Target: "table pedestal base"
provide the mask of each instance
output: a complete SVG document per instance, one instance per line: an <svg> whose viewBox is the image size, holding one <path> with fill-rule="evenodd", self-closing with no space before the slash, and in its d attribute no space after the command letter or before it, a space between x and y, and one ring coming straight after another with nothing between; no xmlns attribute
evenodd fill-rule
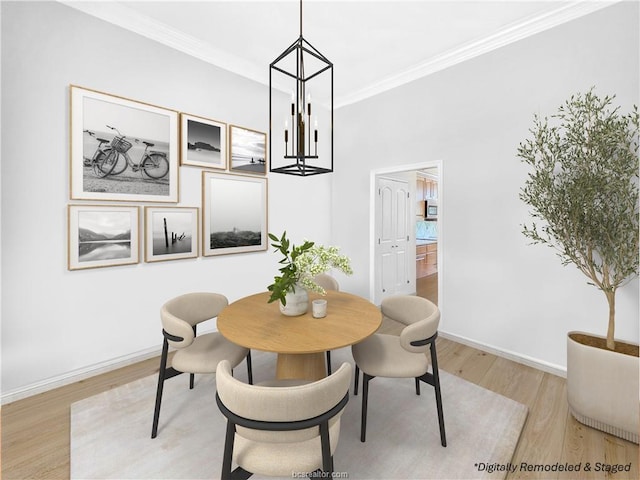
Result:
<svg viewBox="0 0 640 480"><path fill-rule="evenodd" d="M276 379L303 379L315 381L326 377L325 352L320 353L298 354L287 354L279 353L277 358L276 375Z"/></svg>

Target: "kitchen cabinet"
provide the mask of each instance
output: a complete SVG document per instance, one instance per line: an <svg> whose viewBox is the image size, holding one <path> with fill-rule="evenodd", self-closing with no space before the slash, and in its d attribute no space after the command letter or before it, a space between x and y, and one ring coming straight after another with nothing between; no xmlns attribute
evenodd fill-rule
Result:
<svg viewBox="0 0 640 480"><path fill-rule="evenodd" d="M438 181L427 178L418 177L416 181L416 199L417 203L416 210L416 216L423 218L425 217L425 205L424 201L435 200L438 198Z"/></svg>
<svg viewBox="0 0 640 480"><path fill-rule="evenodd" d="M428 179L424 179L424 199L427 200L433 199L437 199L438 195L438 182L434 180Z"/></svg>
<svg viewBox="0 0 640 480"><path fill-rule="evenodd" d="M435 243L427 245L426 260L426 268L425 268L427 276L437 272L437 243L433 242Z"/></svg>
<svg viewBox="0 0 640 480"><path fill-rule="evenodd" d="M417 245L416 250L416 275L418 279L432 274L437 273L437 241L423 245Z"/></svg>
<svg viewBox="0 0 640 480"><path fill-rule="evenodd" d="M417 278L421 278L426 276L426 249L427 245L418 245L416 248L416 274Z"/></svg>
<svg viewBox="0 0 640 480"><path fill-rule="evenodd" d="M433 199L437 199L438 193L438 181L422 177L418 177L416 184L416 200L421 201Z"/></svg>
<svg viewBox="0 0 640 480"><path fill-rule="evenodd" d="M424 178L418 177L416 183L416 216L421 219L425 217L425 213L424 193L425 183Z"/></svg>
<svg viewBox="0 0 640 480"><path fill-rule="evenodd" d="M416 189L416 199L417 201L421 201L425 200L425 179L420 177L417 178Z"/></svg>

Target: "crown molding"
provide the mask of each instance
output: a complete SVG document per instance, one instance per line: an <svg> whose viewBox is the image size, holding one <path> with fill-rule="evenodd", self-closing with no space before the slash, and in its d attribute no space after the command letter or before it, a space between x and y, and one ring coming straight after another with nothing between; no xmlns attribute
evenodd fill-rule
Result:
<svg viewBox="0 0 640 480"><path fill-rule="evenodd" d="M345 96L340 97L336 102L335 108L346 106L363 100L466 61L528 37L576 19L617 3L622 0L584 1L580 0L553 10L510 25L492 35L474 42L468 43L437 56Z"/></svg>
<svg viewBox="0 0 640 480"><path fill-rule="evenodd" d="M596 0L592 1L576 0L557 9L516 22L489 36L463 45L346 95L336 98L334 102L335 109L359 102L368 98L461 63L528 37L576 19L617 3L623 0ZM140 14L120 2L81 2L70 0L57 0L62 4L121 27L221 68L268 86L266 68L258 67L239 57L225 52L167 25Z"/></svg>
<svg viewBox="0 0 640 480"><path fill-rule="evenodd" d="M170 26L146 16L120 2L112 1L89 2L69 0L56 0L60 3L125 29L221 68L263 84L268 84L267 71L266 67L259 68L242 58L217 49L211 45Z"/></svg>

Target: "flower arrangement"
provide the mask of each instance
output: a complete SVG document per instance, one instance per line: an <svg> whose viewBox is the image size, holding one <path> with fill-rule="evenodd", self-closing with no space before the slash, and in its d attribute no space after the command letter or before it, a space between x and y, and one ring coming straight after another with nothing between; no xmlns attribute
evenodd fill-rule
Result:
<svg viewBox="0 0 640 480"><path fill-rule="evenodd" d="M325 289L316 283L313 279L318 275L326 272L332 268L335 268L350 276L353 272L350 265L350 260L347 256L339 254L339 248L332 246L326 247L307 240L301 245L297 246L291 243L287 237L285 231L280 238L270 233L269 237L273 242L274 252L280 252L284 257L279 263L283 265L279 270L280 275L274 277L274 283L267 288L271 293L269 303L279 300L282 304L286 306L286 294L293 291L297 283L303 288L325 295Z"/></svg>

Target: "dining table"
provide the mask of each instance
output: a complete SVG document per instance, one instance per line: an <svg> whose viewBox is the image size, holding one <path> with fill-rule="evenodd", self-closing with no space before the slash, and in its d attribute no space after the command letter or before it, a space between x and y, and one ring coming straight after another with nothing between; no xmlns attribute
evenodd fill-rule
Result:
<svg viewBox="0 0 640 480"><path fill-rule="evenodd" d="M250 349L277 353L276 379L301 379L315 381L326 376L325 352L353 345L372 335L381 326L382 318L381 310L367 299L350 293L335 291L327 291L325 296L309 291L309 308L306 313L298 316L287 316L281 313L278 300L269 304L270 292L257 293L234 301L222 310L217 319L217 328L222 335L232 342ZM327 303L326 316L321 318L313 317L311 303L315 299L325 299Z"/></svg>

